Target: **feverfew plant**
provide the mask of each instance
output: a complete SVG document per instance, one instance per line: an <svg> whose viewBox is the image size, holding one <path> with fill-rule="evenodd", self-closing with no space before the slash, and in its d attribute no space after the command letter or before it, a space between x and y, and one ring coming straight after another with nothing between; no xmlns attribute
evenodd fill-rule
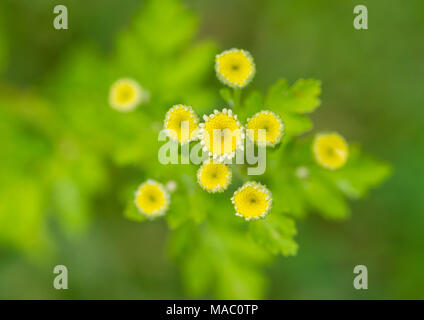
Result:
<svg viewBox="0 0 424 320"><path fill-rule="evenodd" d="M391 169L387 164L361 152L360 147L331 130L321 133L309 133L314 128L309 116L320 104L321 83L313 79L299 80L292 84L281 78L264 93L247 89L261 69L247 50L233 49L220 53L211 41L194 42L197 18L177 0L151 0L144 2L140 13L135 15L130 28L119 34L114 51L108 55L95 47L82 44L76 46L36 94L2 89L0 96L0 115L6 120L1 133L14 139L6 139L3 147L8 156L2 158L0 169L4 182L0 189L0 225L2 229L0 241L33 254L53 245L55 234L77 235L108 211L113 215L120 206L125 218L135 222L166 224L169 230L168 253L180 270L182 284L188 297L244 298L249 299L264 298L268 282L264 270L274 255L293 256L298 250L295 220L306 218L310 211L330 220L342 220L350 215L348 200L361 198L388 177ZM237 163L238 154L247 157L249 142L256 151L266 148L266 169L259 175L248 174L254 165L249 162ZM169 141L178 149L179 165L163 165L158 160L158 150ZM205 155L201 163L191 164L180 150L195 147ZM214 73L225 87L218 91L209 81ZM135 239L133 251L154 249ZM224 132L223 140L215 139L213 129ZM168 141L158 141L158 135L164 128ZM188 122L187 135L183 134L182 122Z"/></svg>
<svg viewBox="0 0 424 320"><path fill-rule="evenodd" d="M256 69L252 55L246 50L230 49L215 56L215 69L217 77L224 85L230 86L219 91L225 106L203 115L203 122L199 123L195 105L191 107L180 105L171 107L165 115L164 128L170 138L182 148L190 142L190 146L199 145L205 159L195 174L183 175L179 180L186 192L171 197L171 205L165 217L175 232L170 244L172 254L182 267L184 281L193 295L203 294L209 289L215 290L219 298L250 298L260 296L265 282L260 266L269 259L269 254L295 255L297 251L295 219L304 218L309 211L313 211L328 219L344 219L350 214L345 198L358 198L385 179L391 170L388 165L361 154L359 147L354 144L349 145L341 135L335 132L315 134L311 137L305 134L313 128L308 115L320 105L319 95L321 91L320 82L314 79L300 80L291 86L284 80L280 80L264 95L256 90L251 92L242 100L242 91L253 79ZM249 141L256 146L256 150L261 147L269 149L266 155L267 168L263 174L255 176L249 175L248 164L236 162L235 154L248 152L244 145ZM176 171L185 166L197 166L187 162L174 167ZM234 215L244 219L239 220Z"/></svg>

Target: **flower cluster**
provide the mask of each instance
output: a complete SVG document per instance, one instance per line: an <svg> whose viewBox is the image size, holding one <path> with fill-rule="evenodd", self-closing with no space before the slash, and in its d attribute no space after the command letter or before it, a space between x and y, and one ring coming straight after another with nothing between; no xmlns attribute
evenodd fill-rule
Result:
<svg viewBox="0 0 424 320"><path fill-rule="evenodd" d="M165 116L164 129L169 137L180 144L184 144L198 139L202 149L208 158L200 167L197 172L197 180L201 188L210 193L223 192L228 188L232 179L232 171L228 164L235 156L237 151L243 151L246 136L245 129L247 129L247 139L258 145L275 146L280 142L284 129L284 124L278 115L268 110L264 110L254 115L248 120L244 127L231 108L216 109L212 114L203 115L203 122L199 123L198 118L191 106L177 105L169 109ZM252 56L246 50L231 49L216 56L216 62L215 67L218 79L228 86L238 89L242 88L250 82L255 73L255 66ZM256 182L248 182L234 193L232 200L237 215L243 217L247 220L262 218L269 212L272 202L272 195L266 187ZM266 135L261 135L259 131L263 131Z"/></svg>
<svg viewBox="0 0 424 320"><path fill-rule="evenodd" d="M245 138L258 146L269 147L275 147L280 143L284 133L285 126L279 115L269 110L262 110L247 119L245 126L239 121L237 116L231 108L224 108L202 117L203 122L199 123L199 118L191 106L179 104L170 108L165 115L164 129L168 137L181 145L197 140L207 158L197 171L197 181L201 188L210 193L224 192L229 186L232 180L232 173L230 165L237 152L244 151ZM239 90L247 85L255 75L255 66L252 56L246 50L232 49L216 55L215 68L218 79L235 90ZM272 193L263 185L254 181L249 181L235 191L231 199L237 216L243 217L247 221L265 217L272 207ZM340 168L346 163L348 155L348 146L344 139L336 133L317 134L313 143L313 152L316 162L324 168L334 170ZM169 190L154 180L149 180L140 186L135 195L135 203L140 212L150 218L163 215L169 206ZM128 79L121 79L112 86L110 99L113 107L121 111L129 111L142 101L142 89L135 81ZM303 178L308 176L308 169L303 167L297 170L297 175Z"/></svg>

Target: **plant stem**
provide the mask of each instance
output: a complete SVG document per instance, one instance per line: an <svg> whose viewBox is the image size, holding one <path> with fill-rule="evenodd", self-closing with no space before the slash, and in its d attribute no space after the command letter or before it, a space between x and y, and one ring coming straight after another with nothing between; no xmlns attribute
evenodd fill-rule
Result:
<svg viewBox="0 0 424 320"><path fill-rule="evenodd" d="M233 94L234 104L233 108L236 112L240 106L241 100L241 91L243 91L239 88L234 88L234 96Z"/></svg>

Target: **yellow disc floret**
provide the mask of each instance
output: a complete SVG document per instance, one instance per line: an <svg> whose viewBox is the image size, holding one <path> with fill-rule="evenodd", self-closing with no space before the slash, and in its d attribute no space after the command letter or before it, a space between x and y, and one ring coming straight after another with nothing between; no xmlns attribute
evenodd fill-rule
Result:
<svg viewBox="0 0 424 320"><path fill-rule="evenodd" d="M187 143L193 140L197 137L198 131L198 125L199 121L197 115L193 110L191 106L187 106L179 104L181 105L176 105L169 109L165 117L164 128L170 138L182 144Z"/></svg>
<svg viewBox="0 0 424 320"><path fill-rule="evenodd" d="M150 218L152 218L163 215L167 209L169 205L169 195L164 187L159 183L153 180L148 180L140 185L138 189L135 194L135 203L140 213L145 215Z"/></svg>
<svg viewBox="0 0 424 320"><path fill-rule="evenodd" d="M279 143L283 134L284 125L279 116L274 113L270 111L265 111L260 112L256 114L251 118L247 120L246 131L248 137L257 144L260 145L274 146Z"/></svg>
<svg viewBox="0 0 424 320"><path fill-rule="evenodd" d="M259 183L255 182L247 182L240 188L235 192L231 200L235 208L236 214L238 216L240 216L248 220L263 218L269 211L272 205L272 196L268 189L264 186Z"/></svg>
<svg viewBox="0 0 424 320"><path fill-rule="evenodd" d="M122 112L128 112L134 110L139 104L144 102L148 100L148 94L135 80L127 78L123 78L118 80L111 86L109 96L109 102L112 108Z"/></svg>
<svg viewBox="0 0 424 320"><path fill-rule="evenodd" d="M328 169L337 169L342 167L346 163L348 156L348 145L345 140L342 136L336 133L322 133L316 135L313 144L313 151L316 161L322 166Z"/></svg>
<svg viewBox="0 0 424 320"><path fill-rule="evenodd" d="M232 110L224 109L220 112L216 109L213 114L203 117L205 122L200 124L200 140L204 151L207 152L210 156L219 161L229 160L233 158L237 149L238 148L243 149L243 144L244 134L242 124L237 120L237 116L232 114Z"/></svg>
<svg viewBox="0 0 424 320"><path fill-rule="evenodd" d="M198 182L203 189L211 193L219 192L223 192L228 186L231 182L232 175L231 170L227 165L211 160L206 160L203 164L199 169L197 173Z"/></svg>
<svg viewBox="0 0 424 320"><path fill-rule="evenodd" d="M250 53L244 50L238 49L232 49L223 52L217 55L216 58L215 68L218 78L225 84L231 87L236 88L242 88L246 86L251 80L254 76L255 72L255 65Z"/></svg>

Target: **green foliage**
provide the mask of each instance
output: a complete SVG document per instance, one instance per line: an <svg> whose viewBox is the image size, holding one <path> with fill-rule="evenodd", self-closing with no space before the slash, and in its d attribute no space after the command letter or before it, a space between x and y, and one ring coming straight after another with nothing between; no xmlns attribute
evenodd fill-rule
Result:
<svg viewBox="0 0 424 320"><path fill-rule="evenodd" d="M204 80L213 73L207 68L215 53L215 46L209 42L191 44L190 39L194 36L196 21L195 17L176 0L150 1L145 4L129 29L118 38L116 51L107 56L91 46L81 45L76 47L46 82L39 94L32 93L24 94L8 87L1 88L0 99L0 114L5 121L0 128L4 137L10 137L2 142L3 151L10 156L1 158L2 168L6 191L0 196L11 199L10 193L28 200L20 203L20 209L11 201L2 201L1 220L3 240L29 251L35 246L41 249L46 247L46 239L50 233L46 223L47 219L60 227L58 231L70 234L84 230L91 219L92 206L95 198L110 191L117 170L122 170L124 175L135 177L134 188L144 179L146 172L153 174L160 171L157 162L157 133L160 129L164 110L174 103L190 99L200 106L207 106L214 102L214 95L204 84ZM108 107L108 96L110 85L120 77L134 77L151 93L150 102L134 114L120 114ZM133 195L134 189L127 193L126 186L133 182L124 177L121 182L123 191L118 187L117 199L127 199ZM173 37L161 37L163 33L169 34L171 29ZM163 177L170 178L170 171L163 173Z"/></svg>
<svg viewBox="0 0 424 320"><path fill-rule="evenodd" d="M273 194L273 209L264 220L247 222L235 216L230 197L238 186L248 179L244 166L234 167L232 186L222 194L207 194L196 182L196 165L161 165L157 160L159 144L157 137L167 110L176 103L191 104L198 114L210 111L219 102L219 93L230 107L234 107L234 93L226 88L217 91L209 86L207 80L212 78L216 46L210 42L193 42L197 24L196 17L176 0L147 1L136 16L130 28L118 36L115 51L108 56L93 47L82 45L76 47L37 93L21 93L9 88L0 88L0 115L3 119L0 130L3 137L2 148L7 157L1 157L0 169L3 182L0 188L0 241L29 252L46 249L53 232L50 223L58 227L55 231L70 236L81 233L90 225L94 205L99 210L108 206L119 208L130 221L150 223L134 206L134 190L149 177L161 182L176 181L177 189L172 193L170 207L163 220L170 228L169 254L180 267L183 285L190 297L209 296L238 299L263 298L267 285L263 268L272 261L272 255L294 256L297 251L295 218L304 218L310 210L328 219L338 220L348 217L349 208L346 198L357 200L390 176L390 167L385 163L362 154L357 146L352 146L348 163L340 170L328 171L315 163L311 149L311 139L298 137L313 128L308 115L320 105L320 82L314 79L300 80L290 86L286 80L280 80L264 95L258 91L249 92L235 111L243 122L258 111L268 109L278 114L284 122L285 132L281 145L267 151L267 173L254 179L265 183ZM109 88L114 81L123 77L135 78L150 94L150 101L129 114L118 113L108 106Z"/></svg>
<svg viewBox="0 0 424 320"><path fill-rule="evenodd" d="M321 92L321 85L319 81L313 79L299 80L291 87L285 79L281 79L269 89L265 98L259 91L252 91L245 100L243 110L240 110L240 118L245 121L246 119L262 109L272 110L282 118L285 126L285 134L284 143L288 143L293 138L312 129L313 124L307 115L316 109L320 104L319 96Z"/></svg>
<svg viewBox="0 0 424 320"><path fill-rule="evenodd" d="M233 92L226 88L219 90L221 96L244 121L250 116L263 109L270 109L281 116L286 126L283 146L268 151L266 174L256 178L269 185L274 198L274 206L271 213L263 220L247 222L238 221L234 216L234 210L228 200L234 190L241 182L253 178L247 177L244 169L233 166L234 183L231 190L225 192L221 195L211 195L200 189L195 180L195 170L182 165L177 168L181 175L179 180L182 189L172 195L173 202L166 219L170 228L175 230L174 235L170 242L172 255L182 267L182 277L189 294L193 296L202 295L211 290L220 298L233 298L260 297L265 283L260 271L264 261L270 261L266 254L292 256L297 253L298 245L294 239L297 232L293 218L305 217L308 211L315 211L327 219L338 220L346 218L350 212L346 198L356 198L363 195L372 187L376 186L389 176L390 168L387 164L362 155L356 146L351 146L349 161L342 169L330 171L317 165L314 159L310 138L295 138L312 127L312 123L307 115L319 106L320 82L312 79L297 81L292 87L285 80L281 80L271 87L265 99L259 91L250 92L244 101L241 108L236 109ZM266 259L257 260L260 251ZM226 234L232 234L227 239Z"/></svg>
<svg viewBox="0 0 424 320"><path fill-rule="evenodd" d="M36 100L30 95L19 95L16 91L5 88L0 88L0 116L3 120L0 126L0 134L8 139L2 139L2 152L5 156L1 157L0 174L2 181L0 188L0 238L2 242L30 251L35 250L46 244L46 235L42 232L45 215L43 210L45 199L45 186L43 177L38 174L38 168L45 166L44 161L51 147L43 137L35 135L29 119L32 110L27 107L32 104L36 110L45 108L44 101Z"/></svg>
<svg viewBox="0 0 424 320"><path fill-rule="evenodd" d="M348 197L352 199L357 199L366 195L369 189L377 186L389 177L391 173L391 167L382 161L374 158L374 157L366 155L361 155L360 150L358 146L351 146L350 150L349 161L341 170L325 172L327 178L336 186Z"/></svg>
<svg viewBox="0 0 424 320"><path fill-rule="evenodd" d="M266 100L266 104L278 111L296 113L308 113L314 111L320 104L319 96L321 92L321 86L319 81L313 79L303 80L299 80L290 87L286 80L282 79L270 88Z"/></svg>
<svg viewBox="0 0 424 320"><path fill-rule="evenodd" d="M286 142L290 141L290 139L311 129L313 125L310 119L305 114L309 113L315 110L320 104L319 96L321 92L321 85L319 81L313 79L303 80L299 80L290 87L285 79L279 81L269 89L265 101L265 105L281 116L286 126L285 130Z"/></svg>
<svg viewBox="0 0 424 320"><path fill-rule="evenodd" d="M224 224L211 226L207 225L197 226L189 224L175 231L170 241L170 254L182 265L182 277L189 294L193 296L197 296L207 293L210 289L216 296L227 299L261 298L264 292L266 281L264 277L258 269L269 261L269 256L265 251L248 237L244 237L244 232L236 225L227 226Z"/></svg>
<svg viewBox="0 0 424 320"><path fill-rule="evenodd" d="M254 221L250 224L250 231L253 237L258 243L262 245L273 254L277 254L282 253L285 257L297 254L298 244L292 239L297 233L294 220L280 215L272 215L266 219Z"/></svg>

